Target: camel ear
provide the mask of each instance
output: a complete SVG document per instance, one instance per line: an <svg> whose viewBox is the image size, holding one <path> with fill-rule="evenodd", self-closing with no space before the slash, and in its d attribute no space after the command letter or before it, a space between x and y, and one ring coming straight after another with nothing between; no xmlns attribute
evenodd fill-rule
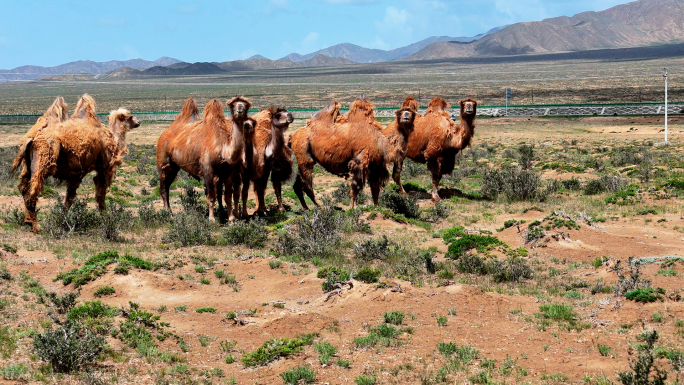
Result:
<svg viewBox="0 0 684 385"><path fill-rule="evenodd" d="M459 106L463 107L462 106L464 105L464 101L462 100L459 101Z"/></svg>

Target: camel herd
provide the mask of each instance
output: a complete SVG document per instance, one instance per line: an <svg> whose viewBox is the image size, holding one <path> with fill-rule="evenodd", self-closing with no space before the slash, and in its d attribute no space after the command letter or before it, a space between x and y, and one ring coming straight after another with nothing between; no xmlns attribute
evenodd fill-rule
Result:
<svg viewBox="0 0 684 385"><path fill-rule="evenodd" d="M318 206L313 189L313 169L316 163L329 172L350 180L351 206L355 206L358 193L369 183L374 202L377 206L381 188L389 178L388 166L393 165L392 177L402 193L401 174L405 157L426 165L433 177L432 200L440 200L437 188L442 176L453 172L456 154L470 144L474 131L477 102L470 98L460 101L460 123L451 120L446 110L449 106L442 97L433 98L424 114L418 114L418 101L408 96L390 124L384 126L375 119L373 104L366 99L356 98L346 115L340 114L341 104L334 100L308 120L306 126L296 131L287 140L284 133L295 118L286 109L271 107L248 117L251 104L247 98L236 97L226 102L231 116L225 116L222 103L216 99L209 100L201 115L193 97L185 101L181 112L157 140L156 161L159 174L159 191L166 209L170 210L169 190L179 171L183 170L196 179L204 182L210 220L215 220L214 208L217 198L220 209L225 202L230 221L248 216L246 201L252 183L258 204L255 214L266 213L265 192L270 177L280 210L284 211L281 192L282 184L292 175L294 154L299 169L293 188L304 209L308 209L304 193ZM26 206L25 220L37 232L36 204L47 177L52 176L67 183L65 207L71 206L82 178L95 170L96 201L100 210L105 209L105 195L127 151L125 140L126 133L139 125L139 120L124 108L110 112L108 128L102 125L96 115L94 98L86 94L79 99L74 115L69 115L63 98L58 98L23 138L11 172L23 165L19 187ZM238 207L242 196L242 208Z"/></svg>

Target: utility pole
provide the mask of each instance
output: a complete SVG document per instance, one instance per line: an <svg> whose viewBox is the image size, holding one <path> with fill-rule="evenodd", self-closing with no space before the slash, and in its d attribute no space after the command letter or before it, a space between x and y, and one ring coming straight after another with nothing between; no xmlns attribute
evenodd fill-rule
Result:
<svg viewBox="0 0 684 385"><path fill-rule="evenodd" d="M667 72L667 68L664 68L665 88L665 112L664 116L665 138L665 144L669 143L668 142L668 86L667 79L668 75Z"/></svg>
<svg viewBox="0 0 684 385"><path fill-rule="evenodd" d="M508 116L508 101L510 97L511 99L511 90L510 88L506 88L505 93L506 93L505 97L506 95L506 116Z"/></svg>

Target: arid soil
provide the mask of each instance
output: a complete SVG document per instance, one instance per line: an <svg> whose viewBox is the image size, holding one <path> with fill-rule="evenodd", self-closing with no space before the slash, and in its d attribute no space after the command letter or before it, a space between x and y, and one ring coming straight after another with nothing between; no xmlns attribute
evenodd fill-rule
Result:
<svg viewBox="0 0 684 385"><path fill-rule="evenodd" d="M666 350L681 350L684 345L683 258L665 267L661 265L674 257L684 257L684 200L674 193L662 199L648 192L662 181L656 177L640 186L645 192L637 203L625 206L605 202L606 194L587 196L579 192L562 190L543 201L517 201L458 198L444 200L450 209L448 216L423 227L364 212L373 233L346 235L349 245L383 236L418 249L434 248L434 262L456 274L446 279L430 273L413 280L402 279L382 264L384 286L355 280L338 292L324 293L313 261L280 258L281 266L268 265L279 258L269 253L278 239L277 228L270 231L267 247L260 250L224 245L177 247L162 240L165 228L124 231L122 242L105 241L94 235L54 239L5 222L0 233L0 242L18 249L1 252L0 262L14 279L0 282L0 297L12 304L0 310L1 325L9 326L17 335L17 347L8 358L0 358L0 368L21 364L29 368L24 380L57 383L101 380L110 383L282 383L280 374L298 365L316 369L315 383L353 383L358 376L376 377L377 383L473 383L480 372L487 372L489 382L504 383L619 383L616 373L630 370L629 363L637 357L634 345L642 332L656 329L661 337L656 345ZM174 338L157 341L158 352L177 353L183 362L171 363L142 356L113 336L106 337L111 350L121 353L106 355L91 368L94 374L41 374L42 361L31 352L32 334L51 326L48 310L20 277L23 271L48 291L64 293L75 289L55 279L58 273L82 266L86 259L104 250L114 250L171 266L152 271L132 269L128 275L114 274L112 270L80 287L79 303L98 299L111 306L127 309L130 300L170 324L167 330L182 338L189 346L184 353ZM473 147L464 153L459 167L497 167L515 161L499 155L524 143L535 145L536 162L551 163L552 151L570 147L595 153L597 147L641 146L662 141L662 117L618 117L573 119L503 118L478 120ZM457 272L453 261L445 257L447 246L438 231L458 225L475 234L490 232L513 249L525 248L535 277L518 282L496 283L487 277ZM322 365L313 346L263 366L247 368L240 359L272 338L292 338L305 333L318 333L314 345L325 340L339 349L328 365ZM665 292L661 300L643 304L609 292L593 294L589 290L598 281L612 287L619 282L614 268L618 260L624 266L629 258L655 257L642 265L641 274ZM368 335L369 328L382 324L384 312L404 311L403 327L412 330L399 336L397 346L358 348L353 339ZM668 154L673 162L653 165L672 175L683 172L684 119L678 116L670 121L670 147L647 147ZM529 224L557 212L567 213L581 228L551 228L539 241L527 242L525 236ZM556 302L572 306L581 330L567 330L560 322L542 323L540 305ZM455 369L437 349L438 342L475 347L480 352L473 362ZM142 177L127 160L114 184L138 197L155 170ZM543 180L579 178L583 182L598 178L599 173L590 168L573 171L538 167ZM136 146L153 145L165 125L151 125L131 131L127 141ZM319 196L332 192L342 180L326 173L316 173L313 182ZM677 370L664 355L655 362L668 372L668 381L684 381L684 365ZM15 146L23 133L21 127L4 127L0 147ZM0 198L0 208L22 207L21 198L9 186ZM465 176L452 186L465 192L478 191L480 179ZM214 273L218 269L236 277L236 285L220 285ZM485 144L498 148L494 157L470 157ZM349 249L340 265L355 270L360 264ZM243 325L226 318L227 312L256 309L256 313L240 315ZM101 286L113 286L115 294L95 299L93 292ZM300 204L286 195L290 218L299 214ZM429 187L428 174L403 178ZM45 213L55 200L43 197L38 204ZM238 341L232 352L223 351L221 341ZM79 189L79 196L92 197L92 185ZM507 220L526 221L499 232ZM422 198L418 203L425 211L435 204ZM215 307L216 313L197 313L196 308ZM581 212L605 221L583 221ZM140 202L128 197L132 213ZM336 364L338 359L350 361L348 369ZM227 355L234 355L237 362L226 364ZM611 348L604 356L599 345ZM199 283L201 277L209 278L210 284ZM176 197L174 212L181 210ZM487 360L497 360L490 369ZM199 274L198 264L207 269ZM654 212L638 213L647 208Z"/></svg>

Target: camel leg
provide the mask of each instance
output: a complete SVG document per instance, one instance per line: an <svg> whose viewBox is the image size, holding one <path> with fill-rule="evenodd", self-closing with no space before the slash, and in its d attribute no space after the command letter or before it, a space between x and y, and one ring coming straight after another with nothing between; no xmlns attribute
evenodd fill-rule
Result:
<svg viewBox="0 0 684 385"><path fill-rule="evenodd" d="M282 185L280 181L274 181L272 180L273 189L277 199L278 207L279 212L285 212L285 211L282 199Z"/></svg>
<svg viewBox="0 0 684 385"><path fill-rule="evenodd" d="M39 169L34 171L29 183L30 185L26 194L24 197L26 209L25 223L31 223L33 232L39 232L39 227L36 212L36 208L38 197L43 190L47 174L46 170L42 169Z"/></svg>
<svg viewBox="0 0 684 385"><path fill-rule="evenodd" d="M295 182L293 188L299 199L302 206L305 210L309 209L305 202L303 191L309 197L316 206L320 206L318 202L316 201L313 188L313 164L311 164L311 167L304 170L300 167L300 169Z"/></svg>
<svg viewBox="0 0 684 385"><path fill-rule="evenodd" d="M257 197L258 203L257 212L264 214L266 213L265 198L265 192L267 185L268 181L267 176L254 181L254 190Z"/></svg>
<svg viewBox="0 0 684 385"><path fill-rule="evenodd" d="M64 204L66 208L70 208L76 196L76 192L82 181L81 179L72 179L67 182L67 190Z"/></svg>
<svg viewBox="0 0 684 385"><path fill-rule="evenodd" d="M358 163L353 160L350 164L350 171L351 181L350 185L351 199L351 208L355 208L357 197L360 191L362 191L364 187L364 176L363 171Z"/></svg>
<svg viewBox="0 0 684 385"><path fill-rule="evenodd" d="M215 223L214 207L216 200L216 193L218 181L218 178L214 176L212 171L205 169L204 176L205 174L204 181L206 192L206 196L209 213L209 220Z"/></svg>
<svg viewBox="0 0 684 385"><path fill-rule="evenodd" d="M403 163L404 159L402 158L403 159L399 159L394 163L392 177L394 181L398 187L401 194L405 195L407 194L403 187L403 186L401 182L401 173L403 169ZM377 201L376 204L377 206Z"/></svg>
<svg viewBox="0 0 684 385"><path fill-rule="evenodd" d="M309 210L304 198L303 186L304 184L301 179L300 173L298 173L296 177L295 183L293 185L293 190L297 196L304 210Z"/></svg>
<svg viewBox="0 0 684 385"><path fill-rule="evenodd" d="M222 210L223 208L223 191L224 187L222 182L218 182L216 187L217 191L216 193L218 202L218 206L219 210Z"/></svg>
<svg viewBox="0 0 684 385"><path fill-rule="evenodd" d="M229 215L229 222L235 222L238 209L239 199L240 177L236 175L226 181L225 185L226 191L225 190L226 210Z"/></svg>
<svg viewBox="0 0 684 385"><path fill-rule="evenodd" d="M369 181L371 191L373 200L375 206L378 206L379 200L379 196L382 185L382 183L380 179L376 177L371 177Z"/></svg>
<svg viewBox="0 0 684 385"><path fill-rule="evenodd" d="M103 173L98 171L96 175L93 177L93 181L96 187L96 195L95 199L97 204L100 211L104 210L106 206L105 207L106 202L105 202L107 187L106 179Z"/></svg>
<svg viewBox="0 0 684 385"><path fill-rule="evenodd" d="M171 185L175 179L180 169L177 165L173 163L169 163L160 168L159 169L159 190L164 206L169 212L171 211L170 204L169 196L169 192Z"/></svg>
<svg viewBox="0 0 684 385"><path fill-rule="evenodd" d="M433 186L432 195L432 199L435 203L441 200L438 194L438 186L441 180L442 175L441 174L441 159L437 158L439 159L428 160L427 165L432 174L432 182Z"/></svg>

